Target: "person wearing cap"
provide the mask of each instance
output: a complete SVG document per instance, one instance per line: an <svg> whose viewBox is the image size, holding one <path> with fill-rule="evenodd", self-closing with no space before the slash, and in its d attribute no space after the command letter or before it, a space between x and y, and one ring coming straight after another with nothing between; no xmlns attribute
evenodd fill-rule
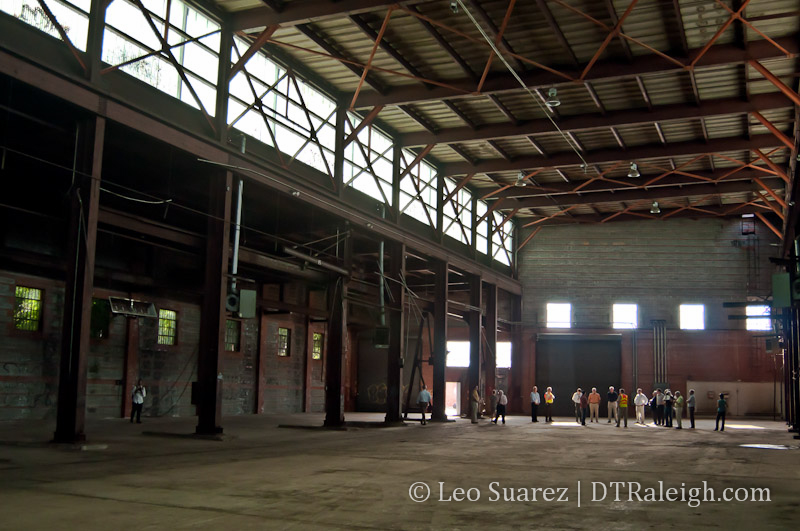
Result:
<svg viewBox="0 0 800 531"><path fill-rule="evenodd" d="M581 388L578 388L571 398L574 404L576 422L579 423L581 422L581 413L580 400L583 393Z"/></svg>
<svg viewBox="0 0 800 531"><path fill-rule="evenodd" d="M590 410L590 422L599 422L598 418L599 410L599 405L601 401L601 396L597 391L596 387L593 387L591 392L588 397L588 401Z"/></svg>
<svg viewBox="0 0 800 531"><path fill-rule="evenodd" d="M617 401L619 396L614 387L610 386L607 394L608 404L608 423L611 423L613 418L618 422L618 414L619 416L618 407L618 403Z"/></svg>
<svg viewBox="0 0 800 531"><path fill-rule="evenodd" d="M634 398L634 403L636 410L636 423L643 425L645 424L645 406L649 404L649 400L645 394L643 393L641 388L638 388L636 396Z"/></svg>
<svg viewBox="0 0 800 531"><path fill-rule="evenodd" d="M616 423L616 427L620 427L620 418L624 419L624 427L627 428L628 412L628 395L626 394L624 389L620 388L619 391L618 406Z"/></svg>

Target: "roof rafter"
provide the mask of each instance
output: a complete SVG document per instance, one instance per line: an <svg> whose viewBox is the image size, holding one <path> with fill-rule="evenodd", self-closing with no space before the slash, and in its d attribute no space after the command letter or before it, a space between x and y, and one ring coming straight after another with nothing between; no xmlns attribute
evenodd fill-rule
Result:
<svg viewBox="0 0 800 531"><path fill-rule="evenodd" d="M679 156L737 151L765 148L781 147L782 143L772 134L754 135L751 140L739 138L715 138L706 143L699 143L695 141L667 144L652 144L637 146L625 151L617 149L608 149L586 152L583 156L587 163L595 164L625 160L635 160L655 158L667 158ZM525 168L577 166L583 163L573 152L561 152L546 159L540 156L531 156L519 157L511 161L499 160L481 161L475 164L463 163L450 163L442 165L441 170L444 175L457 175L471 173L514 171Z"/></svg>

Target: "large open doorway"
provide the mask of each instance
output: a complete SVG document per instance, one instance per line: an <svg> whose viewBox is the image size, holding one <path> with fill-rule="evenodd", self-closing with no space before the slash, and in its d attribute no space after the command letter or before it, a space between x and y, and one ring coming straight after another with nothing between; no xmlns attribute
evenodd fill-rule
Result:
<svg viewBox="0 0 800 531"><path fill-rule="evenodd" d="M460 416L461 412L461 382L446 382L446 405L445 412L447 416Z"/></svg>
<svg viewBox="0 0 800 531"><path fill-rule="evenodd" d="M603 399L600 410L601 417L607 416L606 394L609 386L619 387L621 376L621 335L538 334L536 346L536 384L543 396L546 387L551 386L556 397L553 414L557 416L574 416L574 410L571 398L578 386L587 391L595 386Z"/></svg>

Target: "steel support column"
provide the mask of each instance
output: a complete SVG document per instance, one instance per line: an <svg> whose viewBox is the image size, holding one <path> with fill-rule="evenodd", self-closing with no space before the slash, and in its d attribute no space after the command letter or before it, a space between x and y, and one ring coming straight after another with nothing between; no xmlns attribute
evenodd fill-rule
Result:
<svg viewBox="0 0 800 531"><path fill-rule="evenodd" d="M89 351L92 298L100 189L105 133L105 119L99 117L81 124L79 131L81 150L78 161L75 183L70 192L70 212L67 269L64 299L56 430L54 436L54 442L76 442L85 440L85 416L87 356ZM85 177L88 172L92 177Z"/></svg>
<svg viewBox="0 0 800 531"><path fill-rule="evenodd" d="M448 295L448 263L444 261L437 261L435 265L434 312L433 320L434 324L434 343L432 347L433 369L433 407L431 419L435 421L446 421L446 415L445 411L446 381L447 329Z"/></svg>
<svg viewBox="0 0 800 531"><path fill-rule="evenodd" d="M345 358L347 350L347 299L348 279L343 276L333 277L328 287L328 299L329 313L327 340L327 351L325 359L325 410L326 414L324 423L325 427L338 427L344 425L344 394L343 381ZM351 263L352 238L347 236L344 243L344 260L348 271Z"/></svg>
<svg viewBox="0 0 800 531"><path fill-rule="evenodd" d="M345 131L346 116L347 110L343 104L338 104L335 121L335 135L334 158L334 185L336 188L335 192L339 198L343 197L345 187L343 177L344 171L344 167Z"/></svg>
<svg viewBox="0 0 800 531"><path fill-rule="evenodd" d="M387 399L386 422L402 422L402 408L403 366L404 352L403 345L405 322L404 314L405 300L405 291L403 286L400 282L405 276L405 245L393 242L389 244L391 254L390 259L389 279L387 285L390 295L390 300L388 304L389 314L389 341L387 371ZM416 393L412 389L412 400Z"/></svg>
<svg viewBox="0 0 800 531"><path fill-rule="evenodd" d="M111 2L108 0L92 0L90 8L86 49L87 65L88 66L87 77L93 85L100 82L100 71L102 68L102 42L105 25L105 15L107 7Z"/></svg>
<svg viewBox="0 0 800 531"><path fill-rule="evenodd" d="M196 434L215 434L222 433L222 391L221 354L224 350L225 328L226 323L225 302L227 291L227 281L230 227L231 219L232 173L226 171L224 175L212 175L209 184L209 210L205 273L199 342L198 369L198 389L199 393L197 406L198 422Z"/></svg>
<svg viewBox="0 0 800 531"><path fill-rule="evenodd" d="M511 358L511 377L508 392L511 396L508 403L512 405L511 410L517 413L522 412L523 405L527 400L524 399L524 394L521 384L524 379L523 370L523 353L522 349L523 343L522 306L522 295L514 295L512 299L512 321L514 321L511 341L512 345Z"/></svg>
<svg viewBox="0 0 800 531"><path fill-rule="evenodd" d="M216 89L215 115L217 138L222 144L227 144L228 140L228 130L227 126L228 112L229 92L231 65L230 61L233 44L233 35L229 23L223 22L221 26L220 37L220 51L217 77L218 81Z"/></svg>
<svg viewBox="0 0 800 531"><path fill-rule="evenodd" d="M482 284L480 276L474 275L469 276L469 303L471 307L468 314L467 319L469 330L470 354L470 361L468 371L468 387L470 394L475 386L481 387L481 341L482 321L481 317L482 297Z"/></svg>
<svg viewBox="0 0 800 531"><path fill-rule="evenodd" d="M138 380L139 368L139 362L138 358L139 348L139 320L132 317L126 317L126 345L124 369L122 384L122 406L121 417L124 418L130 415L132 406L132 395L131 390Z"/></svg>
<svg viewBox="0 0 800 531"><path fill-rule="evenodd" d="M493 284L487 284L486 299L485 322L485 338L486 350L484 372L485 389L486 397L490 397L491 393L495 389L497 340L497 287Z"/></svg>

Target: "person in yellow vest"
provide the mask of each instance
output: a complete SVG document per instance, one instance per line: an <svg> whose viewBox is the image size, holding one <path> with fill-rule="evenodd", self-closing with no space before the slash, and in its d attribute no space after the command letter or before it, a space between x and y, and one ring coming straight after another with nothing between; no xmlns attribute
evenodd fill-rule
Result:
<svg viewBox="0 0 800 531"><path fill-rule="evenodd" d="M552 409L555 396L552 391L552 387L547 387L544 397L545 399L545 410L546 422L553 422L552 415Z"/></svg>
<svg viewBox="0 0 800 531"><path fill-rule="evenodd" d="M620 427L620 418L624 419L624 427L627 428L628 408L628 395L626 394L624 389L620 388L619 390L618 405L618 413L616 421L616 427Z"/></svg>

